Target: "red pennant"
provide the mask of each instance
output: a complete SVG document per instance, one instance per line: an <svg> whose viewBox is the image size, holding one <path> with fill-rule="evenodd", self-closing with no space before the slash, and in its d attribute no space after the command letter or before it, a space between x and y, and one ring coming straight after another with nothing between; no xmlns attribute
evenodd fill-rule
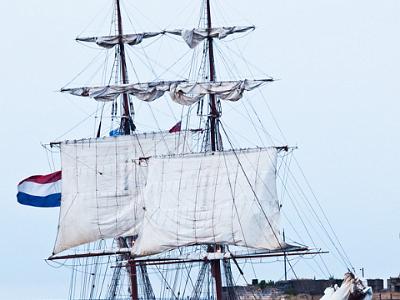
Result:
<svg viewBox="0 0 400 300"><path fill-rule="evenodd" d="M169 131L169 133L172 133L181 131L181 121L180 121L174 125Z"/></svg>

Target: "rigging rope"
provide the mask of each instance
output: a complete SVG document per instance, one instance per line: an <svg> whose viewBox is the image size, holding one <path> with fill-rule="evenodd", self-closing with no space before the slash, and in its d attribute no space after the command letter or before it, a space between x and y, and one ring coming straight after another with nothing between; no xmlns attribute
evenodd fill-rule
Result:
<svg viewBox="0 0 400 300"><path fill-rule="evenodd" d="M250 187L254 196L257 201L264 216L265 217L276 240L281 249L283 249L283 248L279 239L266 213L263 208L259 198L258 197L257 193L255 192L251 183L239 159L235 150L233 150L234 148L225 130L222 121L221 123L221 127L223 130L228 141L232 148L232 150L240 166L248 184Z"/></svg>
<svg viewBox="0 0 400 300"><path fill-rule="evenodd" d="M311 187L311 186L300 166L296 158L294 158L297 166L300 170L305 181L312 194L313 198L314 198L326 221L336 241L339 245L341 251L337 248L330 235L326 229L321 221L318 221L326 233L332 244L338 253L344 263L345 263L346 267L349 266L354 269L348 256L336 234L331 224ZM275 124L284 140L286 141L286 138L275 117L262 92L259 89L259 92ZM253 112L265 133L270 136L260 119L254 107L250 101L246 103L251 107ZM231 51L245 61L248 67L251 74L252 72L247 61L244 57L242 53L238 54L230 48L226 47ZM235 64L229 64L235 67ZM304 193L300 187L298 188ZM307 197L304 195L305 199ZM316 215L317 219L319 217Z"/></svg>

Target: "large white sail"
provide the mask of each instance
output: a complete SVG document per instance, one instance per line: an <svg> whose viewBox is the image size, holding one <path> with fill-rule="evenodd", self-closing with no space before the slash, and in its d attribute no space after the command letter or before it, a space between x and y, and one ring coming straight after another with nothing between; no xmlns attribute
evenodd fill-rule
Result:
<svg viewBox="0 0 400 300"><path fill-rule="evenodd" d="M147 179L147 160L142 158L154 155L171 154L191 151L193 146L192 141L193 132L186 131L175 133L154 133L138 135L112 137L65 142L61 143L62 173L62 197L57 238L54 249L54 254L76 246L101 239L137 234L137 230L143 216L141 193Z"/></svg>
<svg viewBox="0 0 400 300"><path fill-rule="evenodd" d="M134 255L142 256L160 253L166 250L182 246L198 244L226 244L242 246L260 249L277 249L284 245L280 238L279 223L279 207L276 188L276 173L277 149L273 148L235 151L223 151L213 153L150 159L148 181L143 193L144 201L144 219L141 231L132 251Z"/></svg>

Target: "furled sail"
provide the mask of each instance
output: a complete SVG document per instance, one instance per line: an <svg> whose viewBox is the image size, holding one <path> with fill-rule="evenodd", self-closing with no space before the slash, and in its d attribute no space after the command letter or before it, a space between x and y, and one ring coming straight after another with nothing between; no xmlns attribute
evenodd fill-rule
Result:
<svg viewBox="0 0 400 300"><path fill-rule="evenodd" d="M101 138L65 142L61 143L62 173L62 193L58 232L54 250L54 254L79 245L105 238L133 235L137 234L138 226L142 220L143 212L141 201L141 193L147 179L147 161L142 158L148 156L191 152L193 146L192 139L195 132L189 131L184 131L176 133L165 132Z"/></svg>
<svg viewBox="0 0 400 300"><path fill-rule="evenodd" d="M75 39L78 41L95 43L99 46L105 48L111 48L117 45L121 42L132 46L140 44L143 40L149 38L157 36L166 33L163 31L159 32L149 32L133 34L126 34L121 36L117 35L110 36L90 37L79 37Z"/></svg>
<svg viewBox="0 0 400 300"><path fill-rule="evenodd" d="M250 91L260 86L269 81L273 81L273 79L252 80L247 80L235 81L207 82L201 83L190 83L184 82L177 84L172 84L170 90L170 95L172 100L182 105L190 105L195 103L208 94L213 94L217 96L222 100L233 101L237 101L242 98L244 91Z"/></svg>
<svg viewBox="0 0 400 300"><path fill-rule="evenodd" d="M210 37L213 38L223 39L232 34L246 32L255 29L255 26L233 26L231 27L221 27L208 29L204 28L193 29L189 30L181 29L166 31L168 33L176 35L180 35L186 43L190 48L194 48L200 44L201 42Z"/></svg>
<svg viewBox="0 0 400 300"><path fill-rule="evenodd" d="M230 27L221 27L208 29L206 28L201 28L186 30L188 29L182 29L168 30L156 32L147 32L131 34L106 36L92 37L77 37L76 41L96 43L99 46L105 48L111 48L117 45L121 42L128 45L133 46L140 44L145 39L155 37L167 33L181 36L190 48L194 48L204 40L210 37L213 38L223 39L232 34L246 32L255 29L255 26L232 26Z"/></svg>
<svg viewBox="0 0 400 300"><path fill-rule="evenodd" d="M134 96L141 100L146 101L153 101L163 96L166 91L169 91L171 85L182 81L164 82L162 81L160 82L140 83L113 85L94 87L89 87L67 88L61 89L61 92L66 92L76 96L88 97L96 99L98 101L108 102L109 101L113 101L122 94L126 93Z"/></svg>
<svg viewBox="0 0 400 300"><path fill-rule="evenodd" d="M66 92L76 96L88 97L93 98L98 101L113 101L121 94L126 93L136 97L141 100L149 102L157 99L163 96L168 90L172 100L182 105L190 105L198 101L207 94L216 94L221 100L237 101L242 97L244 91L250 91L268 82L274 81L269 77L268 79L252 80L228 81L191 83L183 81L165 81L145 83L139 83L93 87L63 88L60 92Z"/></svg>
<svg viewBox="0 0 400 300"><path fill-rule="evenodd" d="M283 247L279 229L279 206L276 187L276 175L277 149L273 148L260 148L251 150L227 151L160 158L153 158L149 160L149 171L147 183L143 193L144 205L144 221L137 240L132 250L133 255L142 256L155 254L182 246L201 244L228 244L259 249L278 249Z"/></svg>

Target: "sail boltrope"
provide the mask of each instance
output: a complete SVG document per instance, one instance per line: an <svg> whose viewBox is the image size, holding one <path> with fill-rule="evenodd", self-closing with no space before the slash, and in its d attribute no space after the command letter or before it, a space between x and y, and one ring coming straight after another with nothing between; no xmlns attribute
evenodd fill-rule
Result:
<svg viewBox="0 0 400 300"><path fill-rule="evenodd" d="M91 37L80 37L76 38L77 41L84 42L88 42L95 43L99 46L105 48L111 48L117 45L121 42L132 46L140 44L144 39L155 37L159 35L166 33L161 31L159 32L148 32L133 34L128 34L120 36L118 35L109 36Z"/></svg>
<svg viewBox="0 0 400 300"><path fill-rule="evenodd" d="M223 39L232 34L246 32L255 29L255 26L233 26L229 27L221 27L208 29L206 28L200 28L188 30L183 29L171 30L166 31L167 33L176 35L180 35L186 43L190 48L194 48L200 44L200 43L209 38L214 38Z"/></svg>
<svg viewBox="0 0 400 300"><path fill-rule="evenodd" d="M145 83L139 83L93 87L64 88L60 92L65 92L77 96L93 98L98 101L113 101L119 96L124 93L134 96L140 100L150 102L162 97L164 93L169 92L171 99L176 102L182 105L191 105L197 102L206 95L212 94L217 96L220 100L236 101L242 98L244 91L250 91L263 85L268 82L273 82L272 78L252 80L247 79L236 81L197 82L193 83L182 81L165 81Z"/></svg>
<svg viewBox="0 0 400 300"><path fill-rule="evenodd" d="M54 250L54 254L79 245L106 238L112 238L121 236L136 235L143 216L141 193L147 179L147 163L145 157L155 155L172 154L184 152L191 152L193 147L192 138L195 133L190 131L171 133L166 132L101 138L65 142L61 143L62 173L62 187L61 206L57 238Z"/></svg>
<svg viewBox="0 0 400 300"><path fill-rule="evenodd" d="M276 173L277 149L273 148L232 151L226 151L150 159L147 184L143 194L144 206L144 221L137 240L131 252L135 255L142 256L155 254L178 247L199 244L227 244L260 249L281 249L283 245L279 229L279 206L276 187Z"/></svg>

